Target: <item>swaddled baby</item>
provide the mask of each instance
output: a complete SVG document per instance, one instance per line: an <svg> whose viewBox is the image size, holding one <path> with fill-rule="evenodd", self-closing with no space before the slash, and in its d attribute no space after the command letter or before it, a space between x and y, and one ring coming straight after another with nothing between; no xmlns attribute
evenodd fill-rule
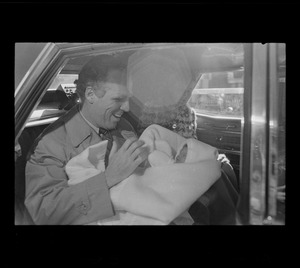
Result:
<svg viewBox="0 0 300 268"><path fill-rule="evenodd" d="M107 224L152 224L169 224L172 220L177 224L191 224L193 220L186 211L190 205L216 181L220 174L219 167L216 162L217 154L216 149L208 145L202 143L194 139L186 139L172 132L157 125L152 125L145 130L140 138L149 147L150 153L143 166L143 172L135 173L110 189L110 193L113 205L116 211L116 215L110 218L98 221L98 225ZM69 185L75 184L96 175L104 170L104 158L107 141L103 141L88 148L80 154L69 161L66 167L66 171L69 177Z"/></svg>
<svg viewBox="0 0 300 268"><path fill-rule="evenodd" d="M167 142L162 140L158 140L154 143L156 143L156 149L151 152L148 157L148 162L146 159L144 166L147 167L151 166L151 167L169 164L178 163L184 163L186 159L188 147L187 144L184 144L175 157L173 157L171 148Z"/></svg>
<svg viewBox="0 0 300 268"><path fill-rule="evenodd" d="M104 162L107 145L107 140L98 143L89 147L82 152L77 156L73 158L67 163L66 167L66 171L69 178L68 183L69 185L73 185L81 182L96 175L105 170L105 164ZM187 152L187 146L186 144L180 149L178 154L174 157L170 145L166 141L160 140L155 140L155 145L148 157L139 167L145 168L170 164L182 162L183 163L185 161ZM118 143L114 144L112 151L115 152L118 148ZM125 133L125 139L127 136Z"/></svg>

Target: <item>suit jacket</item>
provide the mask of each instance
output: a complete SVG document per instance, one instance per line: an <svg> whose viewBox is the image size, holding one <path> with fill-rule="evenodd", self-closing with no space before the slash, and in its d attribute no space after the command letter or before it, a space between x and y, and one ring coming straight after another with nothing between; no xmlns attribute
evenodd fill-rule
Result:
<svg viewBox="0 0 300 268"><path fill-rule="evenodd" d="M101 139L94 129L90 127L80 114L78 106L74 106L71 110L48 127L43 132L36 140L31 151L29 159L26 166L26 193L25 204L35 224L85 224L113 216L114 212L109 192L104 173L101 173L85 181L75 185L69 186L67 182L68 178L65 170L65 166L69 160L80 153L88 147L101 141ZM114 139L121 136L119 131L122 124L118 124L119 126L113 133Z"/></svg>

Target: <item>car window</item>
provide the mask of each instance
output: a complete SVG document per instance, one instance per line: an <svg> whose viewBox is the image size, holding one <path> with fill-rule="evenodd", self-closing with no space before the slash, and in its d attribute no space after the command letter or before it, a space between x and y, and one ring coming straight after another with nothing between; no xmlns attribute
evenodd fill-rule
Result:
<svg viewBox="0 0 300 268"><path fill-rule="evenodd" d="M42 99L35 110L33 112L30 117L28 124L35 122L44 120L49 118L53 118L61 115L71 108L78 100L78 97L76 93L76 87L74 83L78 76L77 74L63 74L59 73L45 93Z"/></svg>
<svg viewBox="0 0 300 268"><path fill-rule="evenodd" d="M197 113L208 115L216 116L235 117L241 118L243 115L243 99L244 87L243 78L244 74L243 69L238 69L240 70L219 72L207 73L203 74L194 90L193 89L192 95L188 103L191 107L195 109Z"/></svg>

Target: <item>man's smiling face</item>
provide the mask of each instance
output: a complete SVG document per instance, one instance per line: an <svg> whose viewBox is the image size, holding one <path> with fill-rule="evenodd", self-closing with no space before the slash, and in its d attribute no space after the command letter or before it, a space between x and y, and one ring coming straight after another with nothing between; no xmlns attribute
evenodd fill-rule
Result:
<svg viewBox="0 0 300 268"><path fill-rule="evenodd" d="M106 82L102 84L101 88L105 90L95 90L95 101L92 106L90 112L95 126L100 127L107 129L112 129L116 128L117 124L124 112L129 112L129 99L131 95L127 88L126 81L126 73L118 70L113 70L109 72Z"/></svg>

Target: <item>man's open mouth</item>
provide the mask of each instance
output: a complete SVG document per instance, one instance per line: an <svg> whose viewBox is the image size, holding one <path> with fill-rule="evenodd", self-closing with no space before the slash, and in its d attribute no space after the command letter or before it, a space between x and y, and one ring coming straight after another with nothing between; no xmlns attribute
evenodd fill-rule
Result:
<svg viewBox="0 0 300 268"><path fill-rule="evenodd" d="M122 117L123 113L119 113L121 114L113 114L114 117L118 118L118 119Z"/></svg>

